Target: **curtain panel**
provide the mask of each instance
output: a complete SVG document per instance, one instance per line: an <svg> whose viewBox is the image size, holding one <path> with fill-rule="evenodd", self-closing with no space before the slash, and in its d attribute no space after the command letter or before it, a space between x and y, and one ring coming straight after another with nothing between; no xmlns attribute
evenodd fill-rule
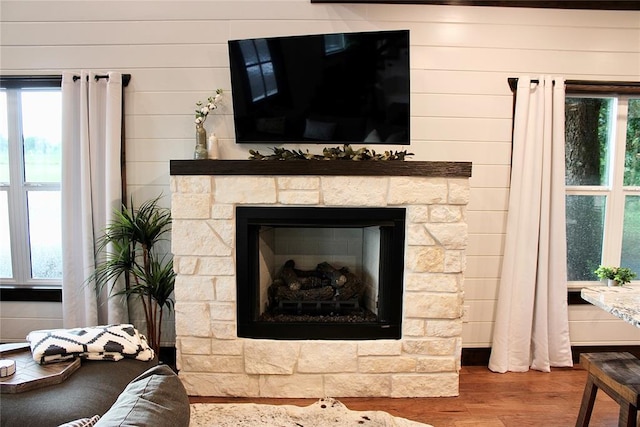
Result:
<svg viewBox="0 0 640 427"><path fill-rule="evenodd" d="M71 328L128 322L128 311L125 300L121 297L109 298L112 285L117 291L122 285L118 283L111 284L108 288L97 292L95 285L87 280L96 269L95 240L102 235L107 224L112 221L114 212L122 206L120 157L122 120L122 74L113 72L107 73L108 78L98 78L95 72L81 71L80 78L74 77L74 73L64 73L62 81L63 126L62 133L62 182L61 186L62 202L63 292L63 324L65 328Z"/></svg>
<svg viewBox="0 0 640 427"><path fill-rule="evenodd" d="M535 83L526 75L518 80L514 121L512 168L506 237L489 368L496 372L537 370L548 372L551 367L572 367L568 320L566 256L564 121L565 84L562 78L542 77Z"/></svg>

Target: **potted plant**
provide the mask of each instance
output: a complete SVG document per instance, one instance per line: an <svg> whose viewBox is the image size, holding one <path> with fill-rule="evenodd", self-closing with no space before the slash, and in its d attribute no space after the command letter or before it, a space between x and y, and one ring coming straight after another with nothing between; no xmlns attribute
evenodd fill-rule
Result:
<svg viewBox="0 0 640 427"><path fill-rule="evenodd" d="M159 197L146 202L136 209L124 207L115 213L115 218L106 227L102 236L97 239L97 253L104 254L103 261L99 262L94 273L91 277L95 281L97 288L101 289L105 286L111 286L110 296L121 295L128 297L136 297L141 301L145 315L148 344L158 355L164 309L172 310L174 302L171 296L174 290L175 280L175 273L173 269L173 260L171 256L158 250L158 242L169 240L165 236L170 232L172 219L168 208L163 208L158 205ZM124 280L124 290L114 290L114 284L122 276Z"/></svg>
<svg viewBox="0 0 640 427"><path fill-rule="evenodd" d="M629 282L636 277L636 273L629 268L623 267L610 267L601 265L595 270L595 274L601 279L608 279L608 286L621 286Z"/></svg>

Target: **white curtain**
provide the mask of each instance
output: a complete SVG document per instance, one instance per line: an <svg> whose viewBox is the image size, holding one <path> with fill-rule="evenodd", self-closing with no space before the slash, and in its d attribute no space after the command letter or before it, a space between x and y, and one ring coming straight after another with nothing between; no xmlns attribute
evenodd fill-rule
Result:
<svg viewBox="0 0 640 427"><path fill-rule="evenodd" d="M94 285L86 282L96 266L95 241L103 232L106 225L112 220L113 212L121 207L121 167L120 160L122 117L122 77L120 73L107 73L108 78L96 79L97 73L83 71L78 78L72 73L64 73L62 81L63 125L62 179L63 291L63 326L67 328L128 322L128 311L122 298L108 298L109 289L104 289L99 296Z"/></svg>
<svg viewBox="0 0 640 427"><path fill-rule="evenodd" d="M572 366L568 321L567 290L565 208L565 156L564 121L565 85L563 79L545 76L538 79L539 83L532 82L529 77L518 78L514 127L511 184L505 246L489 367L494 372L538 370L548 372L551 367L565 367Z"/></svg>

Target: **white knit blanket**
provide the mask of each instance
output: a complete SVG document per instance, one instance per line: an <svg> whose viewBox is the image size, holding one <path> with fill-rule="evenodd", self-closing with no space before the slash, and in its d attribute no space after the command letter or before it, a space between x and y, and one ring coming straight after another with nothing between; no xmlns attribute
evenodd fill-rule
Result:
<svg viewBox="0 0 640 427"><path fill-rule="evenodd" d="M245 403L237 404L215 404L199 403L191 404L191 410L190 427L302 427L418 427L433 427L429 425L394 416L382 411L353 411L337 400L330 398L324 398L306 407L300 407L292 405L272 405Z"/></svg>
<svg viewBox="0 0 640 427"><path fill-rule="evenodd" d="M27 337L31 348L33 359L41 364L63 361L76 357L80 357L92 360L109 360L116 361L126 358L134 358L140 360L147 361L154 358L154 351L149 346L145 336L141 334L130 324L118 324L71 329L37 330L29 333Z"/></svg>

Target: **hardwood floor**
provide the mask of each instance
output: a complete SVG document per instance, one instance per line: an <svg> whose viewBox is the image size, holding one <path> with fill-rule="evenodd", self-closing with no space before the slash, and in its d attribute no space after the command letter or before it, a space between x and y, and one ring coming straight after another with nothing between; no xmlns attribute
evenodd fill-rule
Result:
<svg viewBox="0 0 640 427"><path fill-rule="evenodd" d="M524 373L511 373L499 374L489 371L486 367L474 366L463 367L460 373L460 396L450 398L337 398L352 410L382 410L398 416L440 427L570 427L575 425L587 373L577 365L573 368L555 369L550 373L531 371ZM617 427L618 405L603 392L599 390L591 419L590 427ZM190 397L191 403L208 402L216 403L229 402L240 403L247 402L271 404L289 404L303 406L313 403L316 399L223 398L203 397Z"/></svg>

